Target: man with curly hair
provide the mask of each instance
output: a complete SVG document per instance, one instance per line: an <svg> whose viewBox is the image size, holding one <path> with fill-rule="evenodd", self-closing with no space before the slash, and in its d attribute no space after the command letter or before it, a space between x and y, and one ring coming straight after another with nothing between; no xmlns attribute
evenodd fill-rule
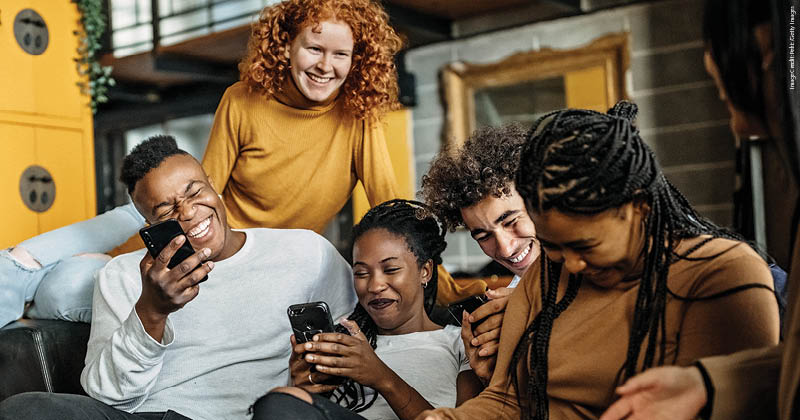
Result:
<svg viewBox="0 0 800 420"><path fill-rule="evenodd" d="M445 150L434 160L428 172L422 179L422 196L452 231L461 226L465 227L478 243L485 254L514 273L516 282L539 255L534 226L528 215L523 201L515 189L513 181L519 165L519 155L526 138L525 130L515 123L501 127L490 127L476 131L455 154Z"/></svg>
<svg viewBox="0 0 800 420"><path fill-rule="evenodd" d="M500 127L489 127L478 130L456 151L446 150L435 158L427 174L423 176L421 196L430 205L451 232L463 225L478 243L485 254L514 273L514 278L508 287L486 291L490 301L465 318L462 327L462 337L474 371L483 380L487 382L493 371L503 314L509 295L527 269L538 257L540 252L535 229L521 197L516 190L513 181L518 170L520 154L526 139L526 131L519 124L511 124ZM482 319L486 319L472 331L471 324Z"/></svg>

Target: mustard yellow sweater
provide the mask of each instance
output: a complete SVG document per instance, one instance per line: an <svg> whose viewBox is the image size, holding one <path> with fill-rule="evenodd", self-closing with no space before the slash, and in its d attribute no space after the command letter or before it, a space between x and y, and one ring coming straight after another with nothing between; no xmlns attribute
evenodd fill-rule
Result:
<svg viewBox="0 0 800 420"><path fill-rule="evenodd" d="M372 206L398 196L395 179L381 125L356 120L348 115L334 94L327 102L315 103L308 100L298 90L290 80L282 92L270 99L258 91L249 92L245 83L238 82L227 89L218 107L202 165L223 197L230 225L235 228L265 227L310 229L320 233L348 200L358 179L364 184L368 199Z"/></svg>
<svg viewBox="0 0 800 420"><path fill-rule="evenodd" d="M290 78L280 93L269 99L257 90L250 92L246 84L238 82L227 89L219 104L202 165L224 200L229 224L234 228L268 227L310 229L320 233L349 199L357 181L362 181L371 207L399 196L382 125L356 120L346 112L335 94L323 103L308 101ZM439 269L438 301L443 305L483 291L486 283L478 282L461 288L444 269Z"/></svg>

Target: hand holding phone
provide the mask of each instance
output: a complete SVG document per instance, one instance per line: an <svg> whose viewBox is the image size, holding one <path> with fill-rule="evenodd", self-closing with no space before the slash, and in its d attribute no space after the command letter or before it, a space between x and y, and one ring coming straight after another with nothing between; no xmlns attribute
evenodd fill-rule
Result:
<svg viewBox="0 0 800 420"><path fill-rule="evenodd" d="M311 341L314 335L324 332L334 332L334 327L329 308L324 301L290 305L287 311L288 317L294 333L296 342L299 344Z"/></svg>
<svg viewBox="0 0 800 420"><path fill-rule="evenodd" d="M140 232L149 250L149 255L145 256L140 264L142 283L142 292L135 306L137 312L146 330L157 341L162 337L167 315L178 310L197 296L199 289L198 285L213 268L214 262L207 261L211 252L207 247L197 252L190 252L188 257L184 256L191 248L184 248L188 241L176 221L171 221L157 224L144 229ZM176 257L180 253L184 254Z"/></svg>
<svg viewBox="0 0 800 420"><path fill-rule="evenodd" d="M170 259L167 265L167 269L172 269L179 264L194 254L195 252L188 240L179 223L176 219L170 219L142 228L139 232L142 239L150 254L155 260L173 239L179 236L184 236L184 241ZM209 277L205 276L199 282L206 281Z"/></svg>
<svg viewBox="0 0 800 420"><path fill-rule="evenodd" d="M480 295L475 295L454 303L448 306L448 311L450 314L452 321L454 321L456 325L460 326L462 325L461 321L463 312L466 311L469 315L485 303L488 302L488 298L484 294ZM472 325L473 329L485 320L486 318L475 321Z"/></svg>

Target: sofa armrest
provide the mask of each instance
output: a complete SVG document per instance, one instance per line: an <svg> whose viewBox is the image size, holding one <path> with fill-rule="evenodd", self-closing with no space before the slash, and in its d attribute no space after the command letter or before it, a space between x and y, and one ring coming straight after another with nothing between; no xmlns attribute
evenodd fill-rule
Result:
<svg viewBox="0 0 800 420"><path fill-rule="evenodd" d="M52 320L35 320L23 319L8 325L0 329L0 402L8 397L22 392L37 391L84 394L80 382L80 373L83 368L90 328L90 324Z"/></svg>

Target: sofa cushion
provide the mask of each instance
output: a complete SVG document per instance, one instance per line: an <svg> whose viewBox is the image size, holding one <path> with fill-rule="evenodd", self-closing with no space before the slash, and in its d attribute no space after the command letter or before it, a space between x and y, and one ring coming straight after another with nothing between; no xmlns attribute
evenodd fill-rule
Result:
<svg viewBox="0 0 800 420"><path fill-rule="evenodd" d="M86 352L90 329L90 324L52 320L34 320L24 319L7 325L0 330L0 401L12 395L24 392L35 391L84 394L79 382Z"/></svg>

